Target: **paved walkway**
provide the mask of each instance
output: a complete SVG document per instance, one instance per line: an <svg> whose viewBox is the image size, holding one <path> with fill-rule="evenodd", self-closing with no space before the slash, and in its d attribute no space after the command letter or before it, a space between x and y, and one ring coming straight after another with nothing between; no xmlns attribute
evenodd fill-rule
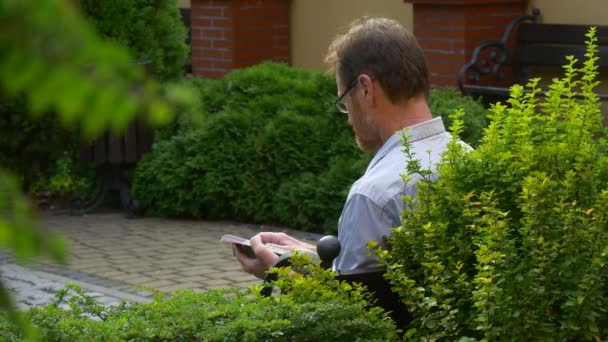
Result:
<svg viewBox="0 0 608 342"><path fill-rule="evenodd" d="M99 304L107 306L114 306L119 304L123 301L146 303L152 299L135 295L121 291L80 281L41 271L35 270L10 263L5 263L0 265L0 273L2 282L12 294L17 308L22 309L26 309L33 306L47 305L56 300L56 293L68 284L75 284L80 286L90 298L91 297ZM61 306L66 309L68 306L65 301ZM71 292L65 298L71 297Z"/></svg>
<svg viewBox="0 0 608 342"><path fill-rule="evenodd" d="M65 214L46 213L43 217L43 225L49 229L62 235L72 245L68 264L63 266L41 265L35 267L36 271L54 275L111 290L134 295L140 298L150 298L152 293L133 287L138 284L165 292L170 292L181 289L190 289L200 292L217 288L243 288L261 281L242 271L232 252L231 244L219 241L223 234L232 234L249 237L263 230L281 230L276 228L223 222L172 220L155 218L127 219L118 213L95 213L78 217ZM321 235L292 231L290 233L309 242L316 243ZM0 263L11 263L5 258L0 259Z"/></svg>

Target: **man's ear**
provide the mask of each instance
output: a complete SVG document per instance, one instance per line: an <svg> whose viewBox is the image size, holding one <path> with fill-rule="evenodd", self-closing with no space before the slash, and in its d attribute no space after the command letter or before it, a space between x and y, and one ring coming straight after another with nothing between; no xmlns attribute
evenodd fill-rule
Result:
<svg viewBox="0 0 608 342"><path fill-rule="evenodd" d="M358 82L363 92L366 97L371 97L371 101L375 104L375 87L373 79L368 75L366 74L360 74L358 78Z"/></svg>

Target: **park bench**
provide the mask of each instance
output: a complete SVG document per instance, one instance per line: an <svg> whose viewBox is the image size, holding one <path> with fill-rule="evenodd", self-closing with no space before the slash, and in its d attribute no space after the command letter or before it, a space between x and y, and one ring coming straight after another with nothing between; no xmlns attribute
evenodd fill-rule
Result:
<svg viewBox="0 0 608 342"><path fill-rule="evenodd" d="M522 15L508 24L501 39L484 43L476 47L469 62L463 65L458 75L458 84L462 94L477 98L481 97L484 103L491 103L508 98L509 94L509 89L512 84L526 84L530 75L531 68L559 67L567 63L566 56L571 55L580 61L584 61L586 35L591 25L544 24L539 22L540 10L534 9L531 15ZM599 67L608 67L608 26L597 26L597 34L599 50ZM608 94L598 94L602 101L608 100ZM542 91L540 95L546 94Z"/></svg>
<svg viewBox="0 0 608 342"><path fill-rule="evenodd" d="M81 215L96 209L102 204L110 191L118 191L121 207L127 218L139 217L141 209L138 201L131 197L129 187L129 174L136 162L140 160L143 154L149 151L153 142L153 130L136 120L128 126L124 134L120 135L110 132L105 133L90 144L81 144L80 149L80 160L91 163L95 166L96 178L96 189L94 194L89 198L76 197L72 199L70 211L72 215ZM152 66L150 61L143 61L135 63L144 66L148 74L152 74Z"/></svg>
<svg viewBox="0 0 608 342"><path fill-rule="evenodd" d="M130 123L124 135L118 135L108 132L90 144L82 144L80 151L80 159L94 164L96 171L96 190L92 198L83 198L77 197L72 199L71 210L72 215L81 215L97 208L103 203L109 191L116 190L119 194L121 207L128 218L134 218L140 215L140 207L139 202L131 197L129 189L129 173L134 164L138 161L145 152L149 151L153 141L153 131L138 122Z"/></svg>

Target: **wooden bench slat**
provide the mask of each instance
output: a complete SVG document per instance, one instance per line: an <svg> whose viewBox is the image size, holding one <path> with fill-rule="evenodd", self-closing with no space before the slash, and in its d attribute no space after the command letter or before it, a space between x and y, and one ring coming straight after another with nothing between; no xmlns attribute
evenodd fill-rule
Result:
<svg viewBox="0 0 608 342"><path fill-rule="evenodd" d="M107 162L107 138L104 134L104 136L99 138L95 141L94 148L94 160L95 164L101 164Z"/></svg>
<svg viewBox="0 0 608 342"><path fill-rule="evenodd" d="M587 32L592 25L577 25L555 24L521 23L518 29L517 40L522 43L535 43L552 44L550 43L583 45ZM599 46L608 44L608 27L598 26L596 34Z"/></svg>
<svg viewBox="0 0 608 342"><path fill-rule="evenodd" d="M137 140L136 123L131 123L128 128L126 133L124 137L125 143L125 162L130 163L134 163L138 160L137 151Z"/></svg>
<svg viewBox="0 0 608 342"><path fill-rule="evenodd" d="M121 137L116 135L112 133L108 133L108 161L111 163L121 163L124 161L122 151L122 141Z"/></svg>
<svg viewBox="0 0 608 342"><path fill-rule="evenodd" d="M519 48L515 54L515 60L524 65L549 66L561 66L568 63L566 56L572 55L581 62L585 60L584 53L585 55L586 50L584 46L563 45L532 45L525 47ZM598 66L608 66L608 46L601 46L598 50Z"/></svg>

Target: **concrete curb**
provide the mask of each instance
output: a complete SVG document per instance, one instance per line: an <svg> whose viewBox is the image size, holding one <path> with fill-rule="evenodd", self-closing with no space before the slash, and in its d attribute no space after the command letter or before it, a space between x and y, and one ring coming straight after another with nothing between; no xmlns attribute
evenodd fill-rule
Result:
<svg viewBox="0 0 608 342"><path fill-rule="evenodd" d="M75 284L88 291L96 292L125 301L141 303L145 304L154 300L150 298L147 298L124 292L77 280L54 274L37 270L30 270L17 265L11 265L15 268L21 268L25 272L26 270L35 275L54 281L66 284Z"/></svg>

